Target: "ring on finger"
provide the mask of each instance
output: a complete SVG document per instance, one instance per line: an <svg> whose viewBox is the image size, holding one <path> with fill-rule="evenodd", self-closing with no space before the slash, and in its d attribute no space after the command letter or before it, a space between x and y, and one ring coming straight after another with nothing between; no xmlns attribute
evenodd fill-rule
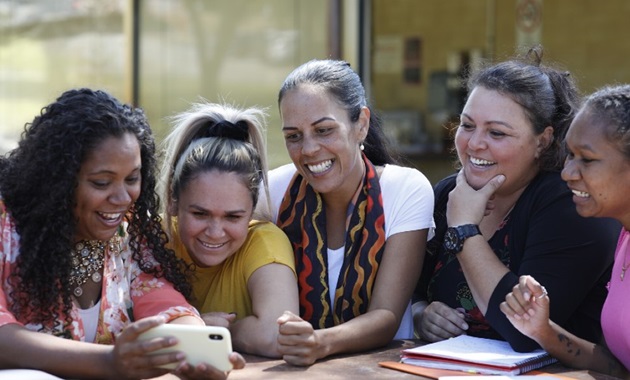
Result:
<svg viewBox="0 0 630 380"><path fill-rule="evenodd" d="M535 298L537 299L541 299L548 295L548 293L545 287L543 286L541 286L542 292L543 293Z"/></svg>

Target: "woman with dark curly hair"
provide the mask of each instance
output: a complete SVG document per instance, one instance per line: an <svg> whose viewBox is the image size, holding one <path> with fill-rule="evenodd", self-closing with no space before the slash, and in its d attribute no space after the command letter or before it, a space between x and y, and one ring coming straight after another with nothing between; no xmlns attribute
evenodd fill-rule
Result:
<svg viewBox="0 0 630 380"><path fill-rule="evenodd" d="M0 357L0 368L37 369L63 377L142 378L164 375L169 371L157 367L166 363L183 362L174 374L187 378L225 378L226 374L208 365L191 366L184 362L179 354L153 354L155 350L175 344L174 339L162 338L147 342L135 341L139 334L161 323L168 322L204 325L198 314L185 298L192 291L184 275L185 265L163 246L167 240L158 215L159 202L155 190L155 144L144 111L122 104L106 92L80 89L66 91L27 125L17 148L0 160ZM232 354L231 360L235 368L243 367L244 361L238 354Z"/></svg>

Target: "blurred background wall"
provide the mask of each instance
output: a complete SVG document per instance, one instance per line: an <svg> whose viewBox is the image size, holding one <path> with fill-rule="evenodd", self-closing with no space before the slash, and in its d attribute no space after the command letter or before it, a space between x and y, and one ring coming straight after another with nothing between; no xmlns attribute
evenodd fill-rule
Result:
<svg viewBox="0 0 630 380"><path fill-rule="evenodd" d="M282 139L276 101L278 90L285 76L298 65L313 58L341 58L349 61L362 77L376 110L382 115L389 138L410 165L418 167L434 182L453 170L448 126L456 119L466 95L460 84L466 70L486 60L505 59L537 43L544 45L544 61L557 63L571 71L584 94L608 83L630 82L630 71L626 62L630 59L630 43L623 37L630 14L630 1L624 0L169 0L0 0L0 155L14 147L25 124L66 89L77 87L103 88L126 102L145 108L159 141L169 129L168 118L198 100L225 101L240 106L259 106L267 108L270 161L272 168L289 161Z"/></svg>

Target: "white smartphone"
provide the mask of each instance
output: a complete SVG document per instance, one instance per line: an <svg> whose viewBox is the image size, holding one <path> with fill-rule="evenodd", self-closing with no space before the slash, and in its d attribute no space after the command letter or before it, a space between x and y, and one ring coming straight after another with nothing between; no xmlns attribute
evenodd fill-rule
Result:
<svg viewBox="0 0 630 380"><path fill-rule="evenodd" d="M147 331L141 334L139 339L146 340L158 337L163 337L172 336L177 338L178 342L176 345L155 351L157 353L180 351L186 355L186 361L192 365L196 365L202 363L207 363L222 371L231 371L233 366L229 360L229 356L232 351L231 336L227 328L215 326L185 325L179 324L162 324ZM178 364L175 363L162 366L164 368L175 369Z"/></svg>

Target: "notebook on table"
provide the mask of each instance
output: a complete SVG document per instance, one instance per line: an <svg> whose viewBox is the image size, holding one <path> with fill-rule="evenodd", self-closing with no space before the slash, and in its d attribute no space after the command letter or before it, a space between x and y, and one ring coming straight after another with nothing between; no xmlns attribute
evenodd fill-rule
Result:
<svg viewBox="0 0 630 380"><path fill-rule="evenodd" d="M513 379L524 380L574 380L577 378L566 376L560 373L552 373L535 370L529 372L525 375L483 375L472 373L459 371L431 368L391 361L386 361L377 363L382 367L412 374L432 379L445 380L481 380L484 378L491 378L491 380Z"/></svg>
<svg viewBox="0 0 630 380"><path fill-rule="evenodd" d="M430 368L453 370L486 375L517 375L543 367L558 361L542 349L524 353L520 353L513 350L507 342L496 340L462 335L457 337L401 351L401 363Z"/></svg>

